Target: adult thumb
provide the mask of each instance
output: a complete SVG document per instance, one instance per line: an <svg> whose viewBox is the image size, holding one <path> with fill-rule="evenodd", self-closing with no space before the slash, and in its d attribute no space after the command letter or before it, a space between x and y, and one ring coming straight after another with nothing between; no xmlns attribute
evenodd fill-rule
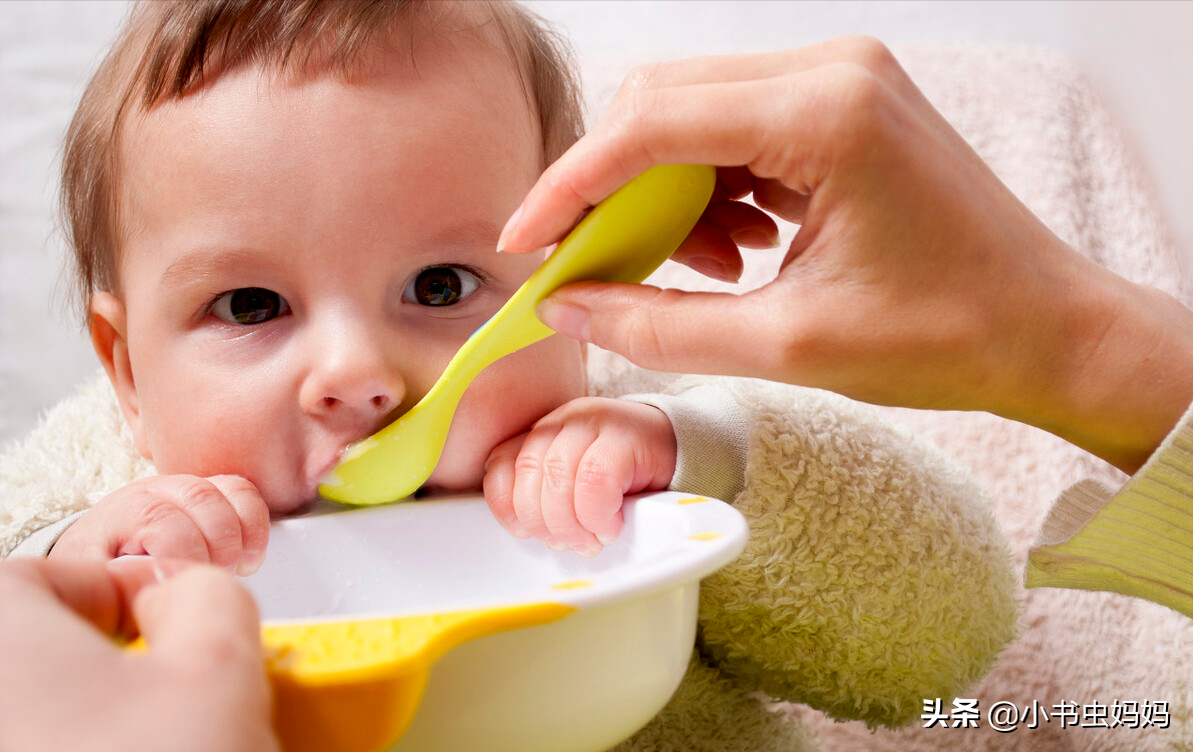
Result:
<svg viewBox="0 0 1193 752"><path fill-rule="evenodd" d="M141 590L133 604L134 616L139 630L152 652L160 658L185 664L221 661L231 664L228 668L239 669L249 673L261 673L263 664L258 610L251 596L228 572L211 566L196 565L189 567L162 583Z"/></svg>
<svg viewBox="0 0 1193 752"><path fill-rule="evenodd" d="M729 293L692 292L635 284L583 282L561 287L540 303L536 314L544 324L559 333L620 354L638 366L652 370L776 378L783 373L781 358L775 354L783 348L769 346L781 342L782 333L774 319L765 319L756 314L767 309L758 291L740 295Z"/></svg>

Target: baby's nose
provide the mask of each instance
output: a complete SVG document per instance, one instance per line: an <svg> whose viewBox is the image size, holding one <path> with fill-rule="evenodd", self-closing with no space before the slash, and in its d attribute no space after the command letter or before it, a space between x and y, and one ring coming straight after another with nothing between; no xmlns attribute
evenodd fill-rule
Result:
<svg viewBox="0 0 1193 752"><path fill-rule="evenodd" d="M406 388L400 373L380 350L358 342L356 347L332 347L322 350L318 365L308 375L299 398L303 408L310 415L337 418L339 422L350 424L353 431L375 430L379 420L397 407L405 396Z"/></svg>

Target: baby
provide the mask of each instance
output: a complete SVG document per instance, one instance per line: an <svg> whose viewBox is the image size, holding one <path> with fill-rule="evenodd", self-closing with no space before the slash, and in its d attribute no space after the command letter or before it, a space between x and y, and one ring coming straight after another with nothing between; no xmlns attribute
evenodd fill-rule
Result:
<svg viewBox="0 0 1193 752"><path fill-rule="evenodd" d="M347 445L378 430L421 399L465 340L505 302L543 258L495 253L500 229L544 168L578 137L582 121L569 65L535 18L517 5L481 3L295 3L278 5L148 4L137 9L125 33L85 93L67 139L64 192L91 336L140 451L160 473L118 489L66 526L48 553L53 557L106 557L145 553L214 562L248 574L264 556L270 516L298 512L314 500L317 483ZM669 486L678 451L671 423L660 409L636 402L587 397L582 345L554 336L491 365L467 390L427 490L481 490L510 532L591 556L618 534L623 494Z"/></svg>

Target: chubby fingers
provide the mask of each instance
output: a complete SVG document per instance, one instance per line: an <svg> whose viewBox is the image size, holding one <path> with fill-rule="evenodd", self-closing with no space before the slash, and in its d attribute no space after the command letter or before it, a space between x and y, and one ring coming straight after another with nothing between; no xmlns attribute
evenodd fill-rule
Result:
<svg viewBox="0 0 1193 752"><path fill-rule="evenodd" d="M240 524L241 540L241 553L235 570L238 574L247 575L257 571L264 559L270 528L270 516L268 507L255 485L243 477L234 475L219 475L208 479L222 494L235 511Z"/></svg>
<svg viewBox="0 0 1193 752"><path fill-rule="evenodd" d="M494 517L509 533L519 538L529 538L530 534L518 519L513 502L513 489L516 472L516 459L527 434L523 433L508 439L495 447L490 453L485 463L482 487L484 496Z"/></svg>
<svg viewBox="0 0 1193 752"><path fill-rule="evenodd" d="M150 498L144 501L143 513L145 522L138 537L144 552L152 556L186 559L211 564L244 574L254 572L263 558L268 532L268 511L256 488L242 477L225 475L202 478L191 476L174 476Z"/></svg>
<svg viewBox="0 0 1193 752"><path fill-rule="evenodd" d="M504 443L491 454L484 486L485 494L495 515L516 535L538 538L554 550L574 549L585 553L595 545L595 538L579 529L575 517L566 510L551 509L570 489L578 460L576 444L584 442L575 426L565 432L566 424L553 420L548 416L528 432Z"/></svg>
<svg viewBox="0 0 1193 752"><path fill-rule="evenodd" d="M531 534L541 537L555 550L571 549L584 556L591 556L599 552L601 545L592 532L584 528L578 520L575 507L577 479L585 452L599 436L598 427L586 422L568 422L560 426L546 426L542 431L532 430L523 445L516 463L518 471L514 487L514 505L520 517L528 520L541 519L541 526L527 526Z"/></svg>
<svg viewBox="0 0 1193 752"><path fill-rule="evenodd" d="M496 447L492 452L486 466L484 494L494 515L514 536L538 538L554 550L571 549L584 556L593 556L620 531L620 509L627 481L633 474L632 459L619 452L610 453L609 441L601 442L596 428L592 424L547 422Z"/></svg>
<svg viewBox="0 0 1193 752"><path fill-rule="evenodd" d="M519 537L538 537L555 550L571 549L584 556L592 556L619 535L623 522L622 507L626 493L667 487L675 471L676 454L674 431L667 416L658 408L634 402L591 397L573 400L542 419L528 432L496 446L486 464L484 492L493 513L506 528Z"/></svg>
<svg viewBox="0 0 1193 752"><path fill-rule="evenodd" d="M67 530L54 548L54 554L77 558L108 559L127 554L141 554L213 564L246 574L256 570L263 558L269 527L268 509L256 488L247 480L234 476L216 476L210 479L184 475L167 475L142 479L109 495Z"/></svg>

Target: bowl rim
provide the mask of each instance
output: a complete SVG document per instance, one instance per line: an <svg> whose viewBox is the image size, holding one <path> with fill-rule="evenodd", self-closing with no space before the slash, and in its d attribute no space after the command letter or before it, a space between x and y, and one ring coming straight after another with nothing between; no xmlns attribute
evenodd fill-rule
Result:
<svg viewBox="0 0 1193 752"><path fill-rule="evenodd" d="M676 510L675 519L686 525L678 545L673 544L646 568L628 565L589 579L579 577L558 582L541 590L527 588L525 597L494 603L479 603L473 607L425 610L384 609L355 613L262 619L262 626L311 625L430 616L476 610L497 610L543 604L565 605L579 611L595 609L696 583L733 561L744 550L748 535L747 521L739 511L723 501L702 495L669 491L655 491L626 496L625 504L631 506L646 504ZM473 504L488 507L479 494L454 494L400 504ZM274 526L300 528L314 524L327 513L336 514L333 508L322 508L314 513L275 521ZM381 509L392 509L395 505L345 511L354 515L385 514Z"/></svg>

